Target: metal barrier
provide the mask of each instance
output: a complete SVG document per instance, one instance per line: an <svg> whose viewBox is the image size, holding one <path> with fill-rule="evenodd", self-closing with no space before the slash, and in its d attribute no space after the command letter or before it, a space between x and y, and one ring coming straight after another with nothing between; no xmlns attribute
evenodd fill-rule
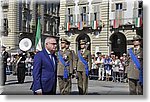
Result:
<svg viewBox="0 0 150 102"><path fill-rule="evenodd" d="M107 81L120 82L127 82L127 75L124 74L127 74L122 71L121 70L115 74L115 75L114 77L114 73L112 69L111 70L111 75L107 76L106 71L107 70L104 70L104 74L103 78L100 78L99 80L99 68L97 69L91 69L91 74L89 75L89 79L92 80L96 80ZM100 74L101 74L102 77L102 70Z"/></svg>

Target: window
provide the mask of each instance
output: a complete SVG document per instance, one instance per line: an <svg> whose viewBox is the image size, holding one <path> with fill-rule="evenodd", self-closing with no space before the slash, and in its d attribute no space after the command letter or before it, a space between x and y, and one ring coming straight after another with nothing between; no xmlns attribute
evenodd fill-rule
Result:
<svg viewBox="0 0 150 102"><path fill-rule="evenodd" d="M52 8L52 13L56 14L56 4L51 3L53 4L51 4Z"/></svg>
<svg viewBox="0 0 150 102"><path fill-rule="evenodd" d="M72 15L73 11L72 12L73 9L72 8L68 8L67 12L68 14L68 23L69 21L72 26L73 24L73 13Z"/></svg>
<svg viewBox="0 0 150 102"><path fill-rule="evenodd" d="M26 32L26 28L27 22L26 20L23 20L23 24L22 28L23 26L23 31Z"/></svg>
<svg viewBox="0 0 150 102"><path fill-rule="evenodd" d="M29 8L29 5L30 1L29 0L25 0L24 3L26 8Z"/></svg>
<svg viewBox="0 0 150 102"><path fill-rule="evenodd" d="M8 19L6 18L4 18L4 30L7 30L8 28Z"/></svg>
<svg viewBox="0 0 150 102"><path fill-rule="evenodd" d="M139 6L137 7L142 8L143 8L143 2L141 1L139 1Z"/></svg>
<svg viewBox="0 0 150 102"><path fill-rule="evenodd" d="M68 8L68 14L70 14L70 8Z"/></svg>
<svg viewBox="0 0 150 102"><path fill-rule="evenodd" d="M84 21L84 24L86 24L87 16L86 11L86 7L84 7L82 8L81 17L81 21Z"/></svg>
<svg viewBox="0 0 150 102"><path fill-rule="evenodd" d="M140 1L138 3L138 17L142 17L143 13L143 3L144 2Z"/></svg>
<svg viewBox="0 0 150 102"><path fill-rule="evenodd" d="M53 4L53 12L56 13L56 4Z"/></svg>
<svg viewBox="0 0 150 102"><path fill-rule="evenodd" d="M86 23L86 14L83 14L84 24Z"/></svg>
<svg viewBox="0 0 150 102"><path fill-rule="evenodd" d="M97 20L97 13L94 13L94 20Z"/></svg>
<svg viewBox="0 0 150 102"><path fill-rule="evenodd" d="M26 32L30 32L30 21L28 19L26 22Z"/></svg>
<svg viewBox="0 0 150 102"><path fill-rule="evenodd" d="M47 11L47 4L44 4L44 13L48 12Z"/></svg>
<svg viewBox="0 0 150 102"><path fill-rule="evenodd" d="M122 3L116 3L116 10L122 10Z"/></svg>
<svg viewBox="0 0 150 102"><path fill-rule="evenodd" d="M44 21L44 32L49 33L49 28L50 26L49 21L50 20L46 19Z"/></svg>
<svg viewBox="0 0 150 102"><path fill-rule="evenodd" d="M86 13L86 7L83 7L83 12L81 13Z"/></svg>
<svg viewBox="0 0 150 102"><path fill-rule="evenodd" d="M3 21L4 31L4 36L8 36L8 19L6 18L2 19L5 21Z"/></svg>
<svg viewBox="0 0 150 102"><path fill-rule="evenodd" d="M50 22L46 21L46 31L49 31L49 23Z"/></svg>
<svg viewBox="0 0 150 102"><path fill-rule="evenodd" d="M51 7L52 8L51 11L53 15L54 4L52 2Z"/></svg>
<svg viewBox="0 0 150 102"><path fill-rule="evenodd" d="M69 17L69 21L72 26L73 24L73 15L70 15Z"/></svg>

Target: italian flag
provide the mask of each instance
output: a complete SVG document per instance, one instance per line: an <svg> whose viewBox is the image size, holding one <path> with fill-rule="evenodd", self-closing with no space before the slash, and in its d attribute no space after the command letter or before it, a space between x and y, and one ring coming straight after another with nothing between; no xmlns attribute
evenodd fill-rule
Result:
<svg viewBox="0 0 150 102"><path fill-rule="evenodd" d="M136 25L134 26L138 27L141 27L142 25L142 19L143 18L139 17L137 18L136 19Z"/></svg>
<svg viewBox="0 0 150 102"><path fill-rule="evenodd" d="M95 19L92 23L92 29L97 29L98 25L98 21L96 20Z"/></svg>
<svg viewBox="0 0 150 102"><path fill-rule="evenodd" d="M70 22L66 23L66 31L69 31L70 29Z"/></svg>
<svg viewBox="0 0 150 102"><path fill-rule="evenodd" d="M36 36L35 43L36 51L41 51L42 50L41 41L41 31L40 18L38 18L37 28L36 32Z"/></svg>
<svg viewBox="0 0 150 102"><path fill-rule="evenodd" d="M118 28L120 23L120 20L116 20L116 18L113 22L113 28Z"/></svg>

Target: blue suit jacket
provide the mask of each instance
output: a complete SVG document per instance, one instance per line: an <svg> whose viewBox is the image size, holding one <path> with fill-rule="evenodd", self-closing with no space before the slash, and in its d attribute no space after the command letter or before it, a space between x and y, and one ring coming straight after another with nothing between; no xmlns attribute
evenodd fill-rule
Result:
<svg viewBox="0 0 150 102"><path fill-rule="evenodd" d="M33 71L33 83L31 89L32 87L32 91L34 91L34 92L39 89L42 89L42 92L48 92L53 91L51 92L56 92L57 80L57 66L56 64L54 69L54 64L53 66L52 61L49 56L46 50L44 48L43 50L39 52L34 56ZM56 62L56 57L54 57L55 59L55 64Z"/></svg>

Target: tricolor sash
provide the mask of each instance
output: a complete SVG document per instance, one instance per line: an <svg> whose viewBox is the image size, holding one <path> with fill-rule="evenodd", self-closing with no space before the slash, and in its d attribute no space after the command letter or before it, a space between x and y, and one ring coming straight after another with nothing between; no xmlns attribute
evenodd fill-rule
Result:
<svg viewBox="0 0 150 102"><path fill-rule="evenodd" d="M129 49L129 53L130 55L132 60L136 66L136 68L140 71L139 76L139 81L143 86L143 67L142 69L138 60L134 54L131 48Z"/></svg>
<svg viewBox="0 0 150 102"><path fill-rule="evenodd" d="M80 53L80 49L78 52L78 56L81 61L85 66L86 75L87 77L89 72L88 71L88 61L87 63L81 55Z"/></svg>
<svg viewBox="0 0 150 102"><path fill-rule="evenodd" d="M58 56L61 63L63 64L64 68L64 73L63 78L68 78L69 74L68 76L67 66L70 66L70 62L66 63L65 62L63 58L60 53L60 51L58 51Z"/></svg>

